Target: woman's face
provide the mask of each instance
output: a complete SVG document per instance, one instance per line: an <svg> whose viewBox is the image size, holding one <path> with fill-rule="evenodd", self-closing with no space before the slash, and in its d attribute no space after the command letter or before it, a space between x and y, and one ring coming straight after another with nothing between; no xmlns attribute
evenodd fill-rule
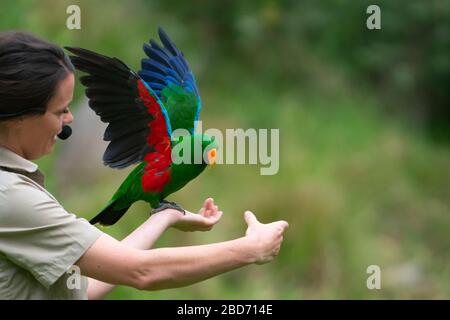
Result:
<svg viewBox="0 0 450 320"><path fill-rule="evenodd" d="M21 120L21 124L19 132L22 152L22 156L29 160L37 159L47 154L51 153L56 142L57 136L62 130L63 125L73 122L73 116L69 109L69 105L73 97L74 85L75 79L73 73L69 73L58 85L54 95L47 105L46 114L26 117Z"/></svg>

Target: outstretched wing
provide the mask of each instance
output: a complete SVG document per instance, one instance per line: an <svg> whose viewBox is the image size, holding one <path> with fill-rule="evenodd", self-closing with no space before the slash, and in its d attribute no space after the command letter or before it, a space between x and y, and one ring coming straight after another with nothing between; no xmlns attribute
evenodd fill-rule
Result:
<svg viewBox="0 0 450 320"><path fill-rule="evenodd" d="M164 104L168 112L173 131L179 128L183 128L188 130L193 134L195 130L194 124L199 118L201 107L201 99L196 85L195 78L183 54L175 45L160 27L158 33L163 46L161 46L155 41L151 39L142 46L148 58L142 59L141 64L142 69L138 72L140 76L156 94Z"/></svg>
<svg viewBox="0 0 450 320"><path fill-rule="evenodd" d="M117 58L111 58L85 49L67 47L65 48L76 56L70 56L72 62L76 68L89 74L80 78L81 83L86 87L86 95L89 99L89 105L101 119L104 123L109 123L104 135L104 140L110 142L103 156L105 165L115 168L123 168L140 161L145 161L144 173L142 178L143 190L147 192L160 192L168 181L170 177L171 151L171 127L166 110L152 90L142 79L125 64Z"/></svg>

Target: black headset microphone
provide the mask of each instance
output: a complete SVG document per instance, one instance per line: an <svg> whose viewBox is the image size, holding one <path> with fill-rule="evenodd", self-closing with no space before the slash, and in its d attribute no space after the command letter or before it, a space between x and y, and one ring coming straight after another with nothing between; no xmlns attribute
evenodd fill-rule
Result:
<svg viewBox="0 0 450 320"><path fill-rule="evenodd" d="M65 140L71 136L72 132L72 130L70 126L66 125L64 125L61 132L57 135L61 140Z"/></svg>

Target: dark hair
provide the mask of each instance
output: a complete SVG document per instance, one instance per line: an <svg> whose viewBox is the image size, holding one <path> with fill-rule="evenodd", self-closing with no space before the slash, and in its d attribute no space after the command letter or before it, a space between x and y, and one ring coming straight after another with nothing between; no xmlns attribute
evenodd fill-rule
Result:
<svg viewBox="0 0 450 320"><path fill-rule="evenodd" d="M74 68L68 57L63 50L58 46L38 38L30 33L17 31L8 31L6 32L0 32L0 120L10 119L16 117L27 114L41 114L45 113L47 104L54 94L58 83L64 79L69 72L74 73Z"/></svg>

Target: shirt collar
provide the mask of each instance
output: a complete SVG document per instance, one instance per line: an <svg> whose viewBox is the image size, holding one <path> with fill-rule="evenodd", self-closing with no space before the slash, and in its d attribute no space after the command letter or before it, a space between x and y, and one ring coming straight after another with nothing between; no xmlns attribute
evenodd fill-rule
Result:
<svg viewBox="0 0 450 320"><path fill-rule="evenodd" d="M4 167L16 169L20 169L30 173L37 171L38 167L36 164L18 155L12 151L4 147L0 146L0 167Z"/></svg>

